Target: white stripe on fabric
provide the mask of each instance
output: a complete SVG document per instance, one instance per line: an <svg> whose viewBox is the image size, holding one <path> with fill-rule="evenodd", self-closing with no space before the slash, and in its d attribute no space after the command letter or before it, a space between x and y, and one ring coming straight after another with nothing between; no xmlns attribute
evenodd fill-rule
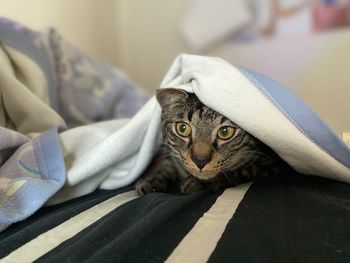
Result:
<svg viewBox="0 0 350 263"><path fill-rule="evenodd" d="M212 253L225 230L227 224L234 214L239 204L248 190L251 184L250 183L227 189L218 198L212 207L199 219L195 225L179 244L165 262L170 263L182 263L184 262L189 263L193 262L197 263L202 262L207 262Z"/></svg>
<svg viewBox="0 0 350 263"><path fill-rule="evenodd" d="M45 254L59 245L63 242L71 238L75 235L121 205L138 197L137 191L129 191L113 197L75 216L54 228L42 234L11 253L6 257L1 260L1 262L32 262Z"/></svg>

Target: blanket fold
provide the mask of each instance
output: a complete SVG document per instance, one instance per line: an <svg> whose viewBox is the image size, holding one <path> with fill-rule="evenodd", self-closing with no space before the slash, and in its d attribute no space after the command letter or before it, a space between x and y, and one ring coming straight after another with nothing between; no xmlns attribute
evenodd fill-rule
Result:
<svg viewBox="0 0 350 263"><path fill-rule="evenodd" d="M65 179L65 168L59 142L57 139L57 130L53 128L31 140L16 131L0 127L0 157L1 161L0 174L0 231L3 230L11 224L24 219L36 211L54 194L63 186Z"/></svg>
<svg viewBox="0 0 350 263"><path fill-rule="evenodd" d="M26 135L33 133L41 133L52 127L59 127L66 128L63 118L49 105L48 88L47 83L44 75L38 65L25 55L12 48L4 45L0 51L0 78L1 80L0 85L2 101L1 102L2 110L1 115L3 116L1 126L10 128Z"/></svg>

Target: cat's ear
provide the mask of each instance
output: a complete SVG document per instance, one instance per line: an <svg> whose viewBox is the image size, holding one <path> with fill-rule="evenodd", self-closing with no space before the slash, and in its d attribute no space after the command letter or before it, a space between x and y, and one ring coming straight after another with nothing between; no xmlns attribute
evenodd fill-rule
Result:
<svg viewBox="0 0 350 263"><path fill-rule="evenodd" d="M163 89L158 89L156 93L156 97L158 102L162 108L165 108L171 104L177 101L184 101L187 97L188 99L188 95L185 91L173 88L161 88Z"/></svg>

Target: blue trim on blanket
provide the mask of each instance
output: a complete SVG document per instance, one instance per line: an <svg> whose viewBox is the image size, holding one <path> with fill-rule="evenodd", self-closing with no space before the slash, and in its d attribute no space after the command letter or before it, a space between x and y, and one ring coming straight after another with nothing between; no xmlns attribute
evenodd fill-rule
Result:
<svg viewBox="0 0 350 263"><path fill-rule="evenodd" d="M5 227L13 223L23 220L31 215L44 205L47 200L52 196L64 185L66 172L56 128L53 128L32 140L36 160L41 174L41 178L36 176L31 179L28 179L5 206L1 207L0 212L0 229Z"/></svg>
<svg viewBox="0 0 350 263"><path fill-rule="evenodd" d="M56 181L61 188L65 180L65 175L66 171L62 153L57 133L57 128L51 128L40 136L33 139L34 150L38 163L40 171L43 176L49 180Z"/></svg>
<svg viewBox="0 0 350 263"><path fill-rule="evenodd" d="M43 72L46 78L48 84L48 88L50 101L50 106L58 112L58 106L57 94L58 90L58 82L56 78L55 71L54 67L50 61L47 54L44 54L44 52L35 46L33 36L40 33L34 32L23 26L10 20L0 16L0 41L9 46L21 52L36 62Z"/></svg>
<svg viewBox="0 0 350 263"><path fill-rule="evenodd" d="M346 166L350 168L350 149L341 140L306 104L291 92L291 91L275 81L261 74L239 67L239 70L275 105L293 124L296 127L310 140L316 144L327 153Z"/></svg>

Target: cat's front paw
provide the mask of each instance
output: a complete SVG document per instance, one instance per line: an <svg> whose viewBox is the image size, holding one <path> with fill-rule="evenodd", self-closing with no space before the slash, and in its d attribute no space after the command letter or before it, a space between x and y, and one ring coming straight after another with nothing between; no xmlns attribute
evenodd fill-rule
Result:
<svg viewBox="0 0 350 263"><path fill-rule="evenodd" d="M167 188L167 182L161 178L141 178L136 184L135 188L136 188L137 193L143 196L152 192L165 192Z"/></svg>
<svg viewBox="0 0 350 263"><path fill-rule="evenodd" d="M192 176L189 176L183 180L180 186L181 192L185 194L190 194L194 192L196 192L203 189L203 184L197 179Z"/></svg>

